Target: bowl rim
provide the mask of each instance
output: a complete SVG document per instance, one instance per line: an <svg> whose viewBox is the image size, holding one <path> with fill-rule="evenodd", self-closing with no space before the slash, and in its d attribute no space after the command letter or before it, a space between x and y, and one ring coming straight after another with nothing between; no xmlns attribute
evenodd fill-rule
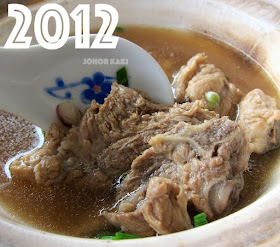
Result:
<svg viewBox="0 0 280 247"><path fill-rule="evenodd" d="M280 191L280 184L272 186L269 190L253 203L238 211L203 227L180 232L158 237L152 237L139 240L122 240L122 246L136 246L146 244L150 246L155 244L163 246L176 246L197 244L202 242L204 246L230 246L248 244L274 245L276 243L280 243L280 199L278 195ZM257 0L252 4L250 0L199 0L196 4L204 4L213 8L220 8L234 16L234 17L239 15L243 18L248 18L254 26L252 33L242 39L238 39L228 42L229 38L235 35L237 31L224 36L221 32L211 33L208 29L208 34L246 52L252 58L256 61L272 76L276 83L280 83L280 73L274 72L278 64L271 63L264 54L268 51L269 45L273 44L271 40L276 37L276 41L280 40L280 11L280 2L268 0L263 1ZM79 238L66 236L42 231L22 224L9 219L0 218L0 225L3 230L0 234L0 239L4 240L3 244L22 246L35 246L39 240L42 246L58 245L69 246L91 246L93 243L99 246L119 246L119 242ZM48 3L58 3L69 9L74 5L81 2L89 3L91 0L48 0L30 6L32 11L36 12L41 5ZM177 0L171 1L167 0L163 2L168 6L173 3L184 4L191 3L195 5L196 0ZM242 46L241 44L246 38L251 39L258 31L262 38L249 40L249 46ZM4 26L12 25L12 22L7 18L3 18L0 22L0 30ZM260 215L266 216L266 222L262 223L260 219ZM117 0L107 0L108 3L117 4ZM14 233L17 237L16 242L11 238ZM202 31L198 27L194 27L194 31ZM118 0L126 4L129 0ZM155 0L158 5L163 1ZM261 6L265 6L263 10L259 11ZM268 214L274 210L274 215ZM278 46L272 46L275 50ZM271 12L264 12L269 9ZM174 244L174 238L177 238Z"/></svg>

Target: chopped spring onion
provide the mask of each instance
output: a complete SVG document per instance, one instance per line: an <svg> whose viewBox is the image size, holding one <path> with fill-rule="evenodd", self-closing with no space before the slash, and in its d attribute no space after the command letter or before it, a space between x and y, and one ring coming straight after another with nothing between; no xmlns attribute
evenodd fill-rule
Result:
<svg viewBox="0 0 280 247"><path fill-rule="evenodd" d="M43 135L45 138L46 132L46 131L42 129L41 130Z"/></svg>
<svg viewBox="0 0 280 247"><path fill-rule="evenodd" d="M129 234L126 234L121 232L117 232L115 236L116 236L115 240L130 239L134 239L139 238L141 237Z"/></svg>
<svg viewBox="0 0 280 247"><path fill-rule="evenodd" d="M204 213L201 213L193 217L194 221L194 226L197 227L204 225L208 223L206 216L207 215L203 212Z"/></svg>
<svg viewBox="0 0 280 247"><path fill-rule="evenodd" d="M115 236L103 236L98 239L109 240L115 240Z"/></svg>
<svg viewBox="0 0 280 247"><path fill-rule="evenodd" d="M228 81L229 81L229 77L227 76L225 76L227 80Z"/></svg>
<svg viewBox="0 0 280 247"><path fill-rule="evenodd" d="M117 82L122 85L127 86L128 86L128 79L126 67L122 67L121 69L116 72L117 78Z"/></svg>
<svg viewBox="0 0 280 247"><path fill-rule="evenodd" d="M124 29L122 27L118 26L117 26L115 30L115 32L120 33L124 32Z"/></svg>
<svg viewBox="0 0 280 247"><path fill-rule="evenodd" d="M97 239L101 239L102 238L103 240L103 237L115 237L114 234L115 236L115 231L111 231L105 230L104 231L100 231L96 236Z"/></svg>
<svg viewBox="0 0 280 247"><path fill-rule="evenodd" d="M115 236L102 236L98 237L99 239L108 240L119 240L128 239L132 239L141 238L138 236L133 235L129 234L126 234L121 232L117 232L116 231Z"/></svg>
<svg viewBox="0 0 280 247"><path fill-rule="evenodd" d="M207 102L207 108L210 110L212 110L218 107L220 102L220 97L218 93L217 95L217 93L213 91L208 91L210 92L205 93L205 98Z"/></svg>

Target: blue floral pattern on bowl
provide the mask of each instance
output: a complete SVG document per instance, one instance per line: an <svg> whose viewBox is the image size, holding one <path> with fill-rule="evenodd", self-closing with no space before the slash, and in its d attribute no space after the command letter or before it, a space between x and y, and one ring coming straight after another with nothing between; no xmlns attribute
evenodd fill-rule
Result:
<svg viewBox="0 0 280 247"><path fill-rule="evenodd" d="M72 99L71 89L85 84L88 88L82 90L80 94L80 99L83 104L90 104L92 100L96 100L99 104L103 104L105 99L110 93L113 80L116 80L116 77L107 76L100 72L95 72L92 77L86 77L82 78L80 82L66 84L62 78L56 78L56 86L47 88L44 89L48 94L56 98L61 99ZM62 95L57 92L67 90Z"/></svg>

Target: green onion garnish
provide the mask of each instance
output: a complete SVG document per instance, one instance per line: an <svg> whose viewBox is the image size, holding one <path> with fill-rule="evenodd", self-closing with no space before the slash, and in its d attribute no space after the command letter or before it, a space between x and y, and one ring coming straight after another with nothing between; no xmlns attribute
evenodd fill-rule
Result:
<svg viewBox="0 0 280 247"><path fill-rule="evenodd" d="M116 72L117 78L117 82L122 85L127 86L128 86L128 79L126 67L122 67L121 69Z"/></svg>
<svg viewBox="0 0 280 247"><path fill-rule="evenodd" d="M100 237L99 239L108 240L115 240L115 236L102 236L104 237Z"/></svg>
<svg viewBox="0 0 280 247"><path fill-rule="evenodd" d="M98 237L99 239L108 240L119 240L128 239L132 239L141 238L138 236L133 235L129 234L126 234L121 232L117 232L116 231L115 236L102 236Z"/></svg>
<svg viewBox="0 0 280 247"><path fill-rule="evenodd" d="M45 138L46 132L46 131L42 129L41 130L43 135Z"/></svg>
<svg viewBox="0 0 280 247"><path fill-rule="evenodd" d="M205 94L205 98L207 102L207 108L210 110L212 110L219 106L220 100L220 96L216 92L210 91L206 93Z"/></svg>
<svg viewBox="0 0 280 247"><path fill-rule="evenodd" d="M116 232L115 236L115 240L129 239L133 239L140 238L139 236L131 235L132 234L127 234L120 232Z"/></svg>
<svg viewBox="0 0 280 247"><path fill-rule="evenodd" d="M206 216L207 215L203 212L204 213L201 213L193 217L194 221L194 226L197 227L204 225L208 223Z"/></svg>
<svg viewBox="0 0 280 247"><path fill-rule="evenodd" d="M124 29L122 27L118 26L117 26L115 30L115 32L120 33L124 32Z"/></svg>
<svg viewBox="0 0 280 247"><path fill-rule="evenodd" d="M105 237L116 237L112 235L115 235L115 231L111 231L105 230L104 231L100 231L96 236L97 239L103 239L104 236ZM105 239L107 238L104 238Z"/></svg>
<svg viewBox="0 0 280 247"><path fill-rule="evenodd" d="M228 81L229 81L229 77L227 76L225 76Z"/></svg>

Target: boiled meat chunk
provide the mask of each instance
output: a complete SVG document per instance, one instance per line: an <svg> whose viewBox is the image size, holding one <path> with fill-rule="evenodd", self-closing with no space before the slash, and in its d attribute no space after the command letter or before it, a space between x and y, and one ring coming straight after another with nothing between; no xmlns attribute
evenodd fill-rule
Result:
<svg viewBox="0 0 280 247"><path fill-rule="evenodd" d="M181 215L181 219L187 219L186 199L199 212L206 212L208 219L220 216L230 209L238 202L239 194L243 187L243 173L247 168L250 154L247 140L242 130L237 124L225 117L218 119L214 118L197 125L181 122L176 125L168 132L157 135L150 140L151 147L145 151L133 161L130 173L119 186L116 200L120 203L116 213L110 213L116 217L123 214L123 205L131 204L129 208L130 212L137 211L142 212L143 217L156 232L163 234L174 231L174 227L171 222L176 222L176 227L190 227L188 221L180 222L176 219L175 215ZM163 212L163 208L171 208L171 204L175 212L170 209ZM106 218L113 224L115 223L110 217ZM122 225L119 220L118 225Z"/></svg>
<svg viewBox="0 0 280 247"><path fill-rule="evenodd" d="M143 184L123 200L120 202L117 213L105 212L104 215L110 223L119 228L123 231L140 236L150 236L156 232L160 234L166 234L188 229L192 228L187 210L187 204L188 198L182 187L168 179L163 177L152 177L149 182ZM126 223L130 221L130 224Z"/></svg>
<svg viewBox="0 0 280 247"><path fill-rule="evenodd" d="M154 136L165 132L181 121L183 121L194 124L199 124L206 119L217 118L215 113L204 109L199 101L193 103L175 104L173 107L156 104L144 93L130 89L118 84L113 84L111 93L106 100L104 104L100 106L94 101L86 112L79 126L73 127L67 134L56 124L52 125L50 131L46 137L46 141L43 147L13 162L10 168L13 178L29 180L44 185L54 185L62 182L71 183L75 182L79 186L100 191L111 187L115 178L119 176L124 172L130 169L131 164L134 159L149 147L148 142Z"/></svg>
<svg viewBox="0 0 280 247"><path fill-rule="evenodd" d="M94 100L83 117L79 126L75 126L70 129L69 133L65 134L63 130L57 124L53 124L49 132L46 136L46 141L43 147L13 162L10 167L13 178L29 180L44 185L49 185L56 184L63 181L71 181L75 179L81 179L83 186L90 187L93 185L99 187L111 183L106 174L98 167L97 160L103 164L104 157L103 152L113 152L116 146L120 147L128 144L126 148L128 151L140 149L136 154L143 151L145 148L143 141L144 136L155 135L151 133L142 134L146 130L152 132L157 130L152 124L147 127L149 118L152 113L159 112L164 115L170 107L154 103L145 93L130 89L115 83L112 87L111 93L105 101L105 103L101 106ZM132 136L132 140L124 139ZM130 163L124 168L128 170ZM110 145L115 144L115 146ZM122 141L118 143L122 139Z"/></svg>
<svg viewBox="0 0 280 247"><path fill-rule="evenodd" d="M276 100L265 94L259 89L255 89L247 94L243 99L240 104L240 110L239 115L238 122L242 127L245 131L247 137L250 143L251 152L259 153L260 154L278 146L280 138L280 111L276 108Z"/></svg>
<svg viewBox="0 0 280 247"><path fill-rule="evenodd" d="M121 231L126 233L131 234L142 237L146 237L155 235L156 232L152 229L144 218L143 215L142 211L138 211L128 212L124 212L116 214L117 213L106 213L104 214L107 219L109 219L112 224L117 227L121 229Z"/></svg>
<svg viewBox="0 0 280 247"><path fill-rule="evenodd" d="M142 210L144 218L155 231L160 234L166 234L192 228L189 216L187 210L187 206L188 198L184 191L182 187L173 182L169 179L161 177L154 177L150 179L147 191L146 198L142 206Z"/></svg>
<svg viewBox="0 0 280 247"><path fill-rule="evenodd" d="M207 63L207 56L203 53L199 53L190 59L186 65L182 66L175 80L172 85L174 89L176 101L181 103L188 101L202 100L207 108L207 102L205 99L205 94L209 91L213 91L219 94L220 98L220 103L218 107L213 110L223 116L227 115L232 117L234 114L236 106L240 100L242 96L242 92L231 83L229 83L224 73L219 69L215 65Z"/></svg>

